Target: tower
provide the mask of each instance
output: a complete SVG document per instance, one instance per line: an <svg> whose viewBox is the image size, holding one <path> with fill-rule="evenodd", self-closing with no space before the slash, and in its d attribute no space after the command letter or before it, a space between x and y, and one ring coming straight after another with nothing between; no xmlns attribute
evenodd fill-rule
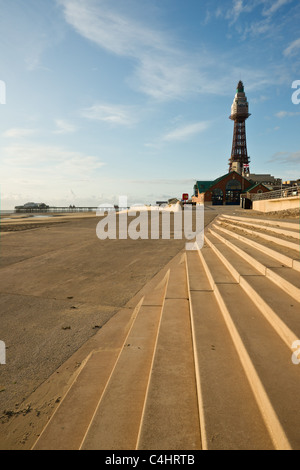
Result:
<svg viewBox="0 0 300 470"><path fill-rule="evenodd" d="M247 153L246 136L246 129L245 122L249 117L248 107L249 107L246 95L245 95L243 82L239 81L236 94L231 109L231 114L229 118L234 121L234 128L232 150L229 162L229 171L235 171L244 176L248 176L250 172L249 164L250 160Z"/></svg>

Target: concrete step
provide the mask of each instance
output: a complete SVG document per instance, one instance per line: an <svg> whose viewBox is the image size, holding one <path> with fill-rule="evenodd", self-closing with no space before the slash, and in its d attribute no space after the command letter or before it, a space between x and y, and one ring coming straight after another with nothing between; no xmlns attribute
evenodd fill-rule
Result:
<svg viewBox="0 0 300 470"><path fill-rule="evenodd" d="M277 449L300 448L300 429L298 425L300 417L300 411L295 402L295 391L300 387L300 377L297 369L292 363L290 349L277 333L271 322L267 320L260 310L232 275L231 282L228 282L229 270L222 280L220 275L218 282L213 284L215 295L232 340L250 385L274 446ZM207 256L209 249L200 253L207 272L211 272L211 278L213 278L213 272L217 269L221 261L217 254L212 252Z"/></svg>
<svg viewBox="0 0 300 470"><path fill-rule="evenodd" d="M102 329L101 348L92 352L54 414L33 448L35 450L78 450L81 446L98 406L107 389L109 383L123 351L128 349L136 322L139 315L145 316L145 310L151 310L151 316L157 314L157 310L162 311L158 305L159 300L162 306L168 279L168 274L164 281L153 291L151 296L143 298L136 308L120 312ZM151 309L151 299L156 308ZM143 301L147 306L143 307Z"/></svg>
<svg viewBox="0 0 300 470"><path fill-rule="evenodd" d="M224 227L220 220L216 222L218 224L214 224L210 227L217 230L234 238L236 244L236 240L244 241L244 244L254 248L261 253L259 255L265 254L272 258L272 259L282 263L288 267L290 267L295 270L300 271L300 263L299 259L295 259L295 254L294 250L285 249L280 246L268 242L262 243L263 239L260 240L260 243L254 240L253 241L253 237L245 236L248 234L240 234L236 228L232 226L230 230Z"/></svg>
<svg viewBox="0 0 300 470"><path fill-rule="evenodd" d="M259 272L277 284L280 288L285 290L292 297L299 302L300 300L300 277L298 273L296 273L294 269L284 264L248 245L243 241L236 240L231 235L222 233L216 228L210 228L209 232L217 239L229 247L233 251L255 268Z"/></svg>
<svg viewBox="0 0 300 470"><path fill-rule="evenodd" d="M267 229L272 232L288 236L299 240L300 238L299 222L292 223L280 221L274 221L267 219L262 219L242 217L223 215L223 219L228 219L233 221L237 221L242 223L246 223L251 226L256 227L262 227Z"/></svg>
<svg viewBox="0 0 300 470"><path fill-rule="evenodd" d="M76 450L78 449L98 403L99 397L103 392L112 370L116 362L141 306L141 301L135 309L127 309L120 312L98 333L101 335L101 350L93 351L82 365L69 389L61 401L59 406L33 447L34 450Z"/></svg>
<svg viewBox="0 0 300 470"><path fill-rule="evenodd" d="M198 251L187 251L176 256L160 278L155 288L147 292L136 307L122 310L98 333L103 335L99 348L91 353L78 371L71 386L33 448L37 450L199 450L300 449L300 409L297 404L296 394L300 387L299 369L292 363L293 343L300 338L300 281L299 276L300 264L294 242L288 241L285 233L274 233L277 228L289 232L293 227L262 223L264 235L247 220L224 216L206 231L204 247ZM273 231L270 236L269 224Z"/></svg>
<svg viewBox="0 0 300 470"><path fill-rule="evenodd" d="M209 232L220 238L225 243L230 247L233 245L236 252L241 252L246 259L263 274L265 274L268 267L279 267L283 266L289 267L293 267L293 260L287 256L280 257L277 251L270 250L266 250L264 246L254 242L252 244L250 239L239 235L232 231L224 229L221 225L215 224L210 226Z"/></svg>
<svg viewBox="0 0 300 470"><path fill-rule="evenodd" d="M262 274L251 265L239 254L227 246L212 234L206 234L206 240L216 255L231 273L234 278L251 298L252 300L289 348L292 348L292 344L300 337L300 325L297 312L300 312L300 303L298 302L282 289L278 288L272 281Z"/></svg>
<svg viewBox="0 0 300 470"><path fill-rule="evenodd" d="M190 305L198 392L202 443L203 449L212 450L229 450L274 449L273 444L241 362L229 333L217 300L205 272L203 265L197 252L189 252L187 256L187 266L190 295ZM235 280L232 285L236 285Z"/></svg>
<svg viewBox="0 0 300 470"><path fill-rule="evenodd" d="M295 391L300 387L300 378L298 369L292 364L290 348L283 342L270 323L240 287L235 285L219 285L218 290L220 297L220 303L223 307L223 311L230 331L254 394L276 449L282 449L299 448L300 444L299 421L300 416L299 409L295 404Z"/></svg>
<svg viewBox="0 0 300 470"><path fill-rule="evenodd" d="M141 306L139 313L129 334L104 392L100 400L80 448L82 450L130 450L135 449L147 390L149 376L152 366L165 298L167 283L160 288L160 302L156 291L152 293Z"/></svg>
<svg viewBox="0 0 300 470"><path fill-rule="evenodd" d="M184 255L177 267L170 272L170 276L155 353L141 425L137 447L138 450L180 450L185 449L196 450L201 448L201 442L193 347L190 319L185 257Z"/></svg>
<svg viewBox="0 0 300 470"><path fill-rule="evenodd" d="M241 229L245 232L251 235L254 234L258 237L265 239L279 245L289 248L298 252L299 250L299 243L290 240L295 237L288 236L281 234L274 236L273 232L269 228L262 225L256 224L254 225L244 221L240 220L228 219L223 216L218 219L222 222L229 224L233 227L237 227Z"/></svg>

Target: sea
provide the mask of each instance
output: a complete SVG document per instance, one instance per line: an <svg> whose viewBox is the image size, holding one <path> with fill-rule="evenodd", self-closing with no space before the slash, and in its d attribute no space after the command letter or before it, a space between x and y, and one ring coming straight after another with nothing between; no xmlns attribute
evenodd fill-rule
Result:
<svg viewBox="0 0 300 470"><path fill-rule="evenodd" d="M15 210L0 210L0 215L1 217L11 215L15 213Z"/></svg>

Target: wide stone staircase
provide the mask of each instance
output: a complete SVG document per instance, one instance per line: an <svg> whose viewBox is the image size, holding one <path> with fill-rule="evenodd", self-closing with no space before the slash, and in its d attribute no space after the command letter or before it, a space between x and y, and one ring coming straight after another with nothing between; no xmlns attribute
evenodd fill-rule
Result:
<svg viewBox="0 0 300 470"><path fill-rule="evenodd" d="M135 309L114 319L114 327L103 332L101 347L91 352L82 365L69 389L32 449L63 450L146 450L283 449L300 449L300 409L298 397L300 386L300 365L297 360L297 342L300 338L300 283L299 224L222 215L205 231L205 244L201 250L181 252L173 261L156 288L146 293Z"/></svg>

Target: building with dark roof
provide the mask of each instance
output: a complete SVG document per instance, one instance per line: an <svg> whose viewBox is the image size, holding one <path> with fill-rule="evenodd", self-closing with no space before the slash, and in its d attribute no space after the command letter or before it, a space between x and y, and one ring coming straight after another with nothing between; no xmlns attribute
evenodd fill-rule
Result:
<svg viewBox="0 0 300 470"><path fill-rule="evenodd" d="M261 183L257 183L244 177L235 171L228 173L213 181L197 181L194 187L194 196L192 197L192 201L204 204L205 203L209 203L213 205L240 205L241 197L245 197L250 198L252 193L253 194L268 192L269 188Z"/></svg>
<svg viewBox="0 0 300 470"><path fill-rule="evenodd" d="M274 190L281 189L282 183L282 179L278 178L276 178L273 176L269 174L256 174L252 173L247 178L257 183L261 183L268 187L270 190Z"/></svg>

